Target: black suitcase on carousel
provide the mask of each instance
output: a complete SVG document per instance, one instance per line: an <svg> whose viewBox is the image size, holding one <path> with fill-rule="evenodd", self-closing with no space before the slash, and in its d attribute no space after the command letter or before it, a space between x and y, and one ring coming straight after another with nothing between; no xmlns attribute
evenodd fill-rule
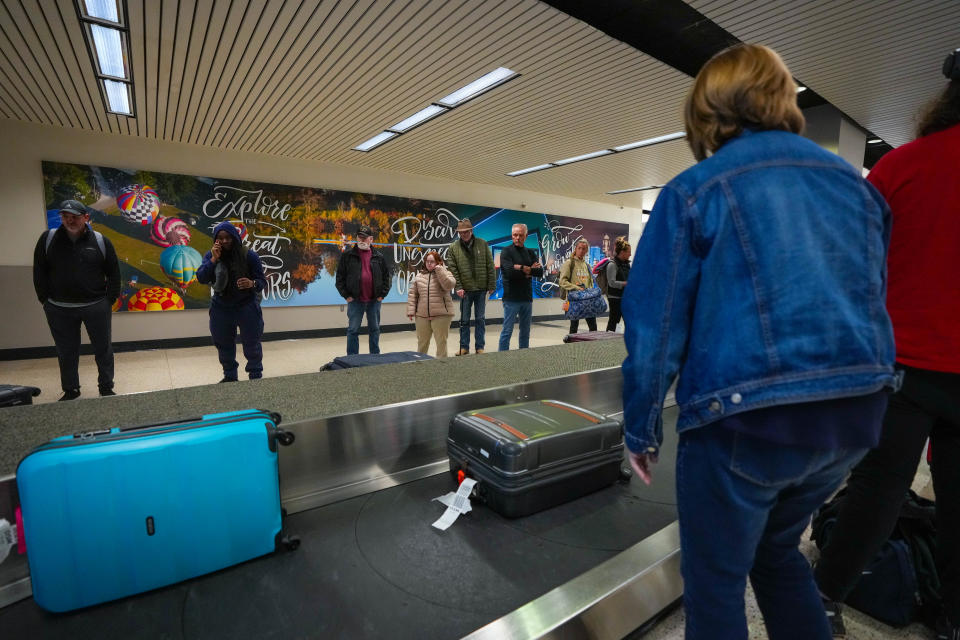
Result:
<svg viewBox="0 0 960 640"><path fill-rule="evenodd" d="M0 384L0 407L8 407L33 404L33 397L40 395L41 391L38 387L4 384Z"/></svg>
<svg viewBox="0 0 960 640"><path fill-rule="evenodd" d="M624 334L612 331L590 331L586 332L567 334L563 339L563 343L580 342L589 342L614 339L623 339Z"/></svg>
<svg viewBox="0 0 960 640"><path fill-rule="evenodd" d="M463 412L451 419L447 442L450 470L455 477L469 477L478 481L475 491L478 498L494 510L507 517L525 516L557 505L606 487L619 479L624 448L621 422L579 407L555 400L541 400Z"/></svg>

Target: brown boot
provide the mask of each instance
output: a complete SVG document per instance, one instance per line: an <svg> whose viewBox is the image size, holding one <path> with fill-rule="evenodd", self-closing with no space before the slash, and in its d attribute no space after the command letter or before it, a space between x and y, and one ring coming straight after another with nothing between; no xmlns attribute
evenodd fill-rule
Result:
<svg viewBox="0 0 960 640"><path fill-rule="evenodd" d="M484 353L484 349L476 349L475 353L480 354Z"/></svg>
<svg viewBox="0 0 960 640"><path fill-rule="evenodd" d="M469 353L469 349L464 349L462 348L458 350L458 352L454 355L459 356L464 355L468 355Z"/></svg>

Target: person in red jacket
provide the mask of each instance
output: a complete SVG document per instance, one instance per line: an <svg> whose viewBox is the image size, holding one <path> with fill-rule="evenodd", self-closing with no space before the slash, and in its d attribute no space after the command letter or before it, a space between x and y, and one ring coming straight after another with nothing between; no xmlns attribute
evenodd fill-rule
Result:
<svg viewBox="0 0 960 640"><path fill-rule="evenodd" d="M855 585L864 567L892 533L905 495L912 482L928 436L932 443L932 475L935 493L938 532L937 563L944 613L937 622L937 638L960 640L960 319L960 94L960 48L949 56L943 71L951 81L920 117L917 139L884 155L866 178L884 195L894 215L888 259L887 308L894 326L897 367L905 373L902 389L890 398L879 445L855 467L848 482L848 495L814 573L837 636L844 632L839 607Z"/></svg>

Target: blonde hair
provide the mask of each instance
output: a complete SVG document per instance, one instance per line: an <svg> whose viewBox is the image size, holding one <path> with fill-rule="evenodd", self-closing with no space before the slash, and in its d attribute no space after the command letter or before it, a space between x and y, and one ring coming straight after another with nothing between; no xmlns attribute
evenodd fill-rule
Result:
<svg viewBox="0 0 960 640"><path fill-rule="evenodd" d="M752 44L738 44L715 54L699 71L685 105L685 125L688 142L695 157L698 161L715 152L729 140L741 134L744 128L750 127L765 130L783 130L799 134L806 124L796 101L796 86L787 67L777 53L765 46Z"/></svg>

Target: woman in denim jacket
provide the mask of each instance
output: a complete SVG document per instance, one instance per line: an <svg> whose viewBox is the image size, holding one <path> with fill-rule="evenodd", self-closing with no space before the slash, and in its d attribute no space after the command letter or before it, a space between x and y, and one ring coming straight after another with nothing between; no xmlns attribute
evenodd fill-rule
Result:
<svg viewBox="0 0 960 640"><path fill-rule="evenodd" d="M623 365L626 443L635 472L648 483L662 440L662 402L676 376L679 442L676 470L687 638L748 638L743 598L748 575L771 638L830 639L830 628L807 562L797 545L813 511L838 487L849 469L877 442L888 389L897 386L892 328L884 304L891 213L880 195L846 162L798 135L804 125L790 73L776 53L758 45L738 45L715 55L698 74L685 108L687 138L698 163L672 180L660 195L636 250L634 269L645 276L629 280L622 300L628 355Z"/></svg>

